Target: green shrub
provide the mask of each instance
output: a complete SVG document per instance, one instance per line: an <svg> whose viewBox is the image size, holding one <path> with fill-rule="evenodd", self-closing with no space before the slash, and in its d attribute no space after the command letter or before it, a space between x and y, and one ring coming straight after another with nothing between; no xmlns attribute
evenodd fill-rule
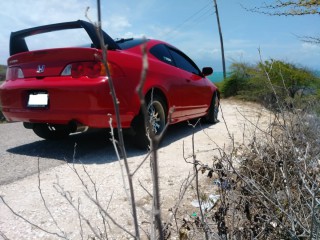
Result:
<svg viewBox="0 0 320 240"><path fill-rule="evenodd" d="M6 71L7 67L3 65L0 65L0 82L5 80Z"/></svg>
<svg viewBox="0 0 320 240"><path fill-rule="evenodd" d="M234 63L231 67L231 75L221 83L221 92L223 97L235 96L239 98L259 102L268 107L274 109L285 107L292 108L295 103L303 107L303 103L312 99L319 99L320 93L320 78L316 76L313 72L305 68L299 67L293 64L275 60L270 60L252 66L245 63Z"/></svg>
<svg viewBox="0 0 320 240"><path fill-rule="evenodd" d="M247 84L247 80L249 79L250 73L252 70L252 66L251 68L248 64L242 63L235 63L230 67L231 75L222 82L221 83L219 87L223 97L227 97L240 95L240 92L245 88Z"/></svg>

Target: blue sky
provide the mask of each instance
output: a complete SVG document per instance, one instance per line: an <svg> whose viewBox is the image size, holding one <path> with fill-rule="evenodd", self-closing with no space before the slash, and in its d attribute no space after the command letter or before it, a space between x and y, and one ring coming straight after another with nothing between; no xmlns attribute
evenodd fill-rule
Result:
<svg viewBox="0 0 320 240"><path fill-rule="evenodd" d="M101 0L103 27L112 37L146 37L164 40L179 48L191 57L200 67L211 66L217 71L221 71L221 55L218 29L212 0L122 0ZM264 60L272 58L286 61L308 67L314 70L320 70L320 46L312 45L301 41L297 36L305 36L320 35L320 16L278 17L272 17L245 11L239 3L247 7L257 6L266 1L250 0L217 0L223 33L227 66L236 61L255 63L260 59L258 49L262 50L261 55ZM85 19L86 8L90 6L89 15L92 20L96 22L96 0L52 0L48 1L38 0L16 0L14 1L0 1L0 8L0 47L0 64L5 64L8 57L9 41L10 32L40 25L81 19Z"/></svg>

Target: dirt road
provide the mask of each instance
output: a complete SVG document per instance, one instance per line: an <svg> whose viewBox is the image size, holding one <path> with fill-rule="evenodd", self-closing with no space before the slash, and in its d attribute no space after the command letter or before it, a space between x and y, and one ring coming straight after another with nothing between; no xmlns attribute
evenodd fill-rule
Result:
<svg viewBox="0 0 320 240"><path fill-rule="evenodd" d="M71 136L68 140L57 142L47 142L35 136L32 131L24 129L21 123L0 124L1 143L0 148L0 194L15 211L37 225L51 232L55 232L70 239L81 239L81 233L86 240L89 235L93 235L88 226L82 221L80 225L78 214L59 192L64 191L70 193L74 206L79 208L84 217L92 223L97 231L104 230L100 214L90 200L84 195L85 189L74 170L84 179L91 194L95 194L94 188L85 172L89 173L97 188L100 203L104 206L108 206L108 213L119 223L128 229L133 229L128 198L123 183L120 165L106 131L90 132ZM228 149L231 143L230 136L233 136L238 143L243 141L243 130L250 131L248 126L244 127L244 115L254 121L261 115L268 115L266 110L257 105L228 100L223 100L219 118L220 122L214 125L199 125L193 128L184 123L170 127L159 153L161 200L163 214L166 218L167 211L177 200L181 184L192 169L192 165L185 162L183 154L183 144L186 158L192 153L192 133L195 133L195 148L197 159L210 165L218 147ZM58 239L57 235L46 233L14 216L0 199L0 240L2 235L12 239ZM149 163L147 160L134 175L134 181L136 200L141 228L147 228L150 221L148 212L150 208L151 198L146 190L151 192L152 186ZM129 141L127 145L127 150L131 172L135 170L145 157L145 152L135 149ZM112 224L108 230L110 239L128 239L128 235ZM46 209L39 192L39 179L41 179L40 188L50 213ZM38 177L38 158L40 162L40 174ZM266 116L263 121L269 121ZM57 227L55 221L59 223Z"/></svg>

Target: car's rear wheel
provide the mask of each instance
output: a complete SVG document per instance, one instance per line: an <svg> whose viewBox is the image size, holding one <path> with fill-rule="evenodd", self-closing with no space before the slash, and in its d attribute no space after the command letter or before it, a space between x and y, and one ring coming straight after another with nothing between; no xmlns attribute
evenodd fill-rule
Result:
<svg viewBox="0 0 320 240"><path fill-rule="evenodd" d="M156 135L160 135L163 131L165 127L167 119L166 105L163 99L159 96L156 95L148 101L147 107L147 111L148 117L147 115L148 126L145 126L142 114L138 117L133 127L135 131L135 139L134 144L139 148L145 149L150 143L149 136L152 133Z"/></svg>
<svg viewBox="0 0 320 240"><path fill-rule="evenodd" d="M70 128L67 126L69 125L52 124L40 123L38 124L34 124L33 126L33 130L36 135L42 138L49 140L56 140L63 139L68 137L70 133Z"/></svg>
<svg viewBox="0 0 320 240"><path fill-rule="evenodd" d="M219 106L220 102L219 103L219 98L217 93L214 93L213 97L212 98L208 113L207 114L205 117L205 120L207 123L214 124L220 121L218 119Z"/></svg>

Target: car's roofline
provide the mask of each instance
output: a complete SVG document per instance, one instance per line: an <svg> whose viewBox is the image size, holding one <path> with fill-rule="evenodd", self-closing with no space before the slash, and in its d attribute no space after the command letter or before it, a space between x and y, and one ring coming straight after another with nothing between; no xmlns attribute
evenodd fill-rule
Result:
<svg viewBox="0 0 320 240"><path fill-rule="evenodd" d="M14 32L11 33L10 40L10 56L22 52L29 51L25 39L25 37L49 32L62 30L67 29L72 29L81 28L85 29L93 43L96 48L101 48L101 46L96 27L91 23L81 20L77 20L77 21L57 23L53 24L40 26L26 29ZM120 49L117 43L106 33L102 31L104 37L104 41L107 46L108 44L108 49Z"/></svg>

